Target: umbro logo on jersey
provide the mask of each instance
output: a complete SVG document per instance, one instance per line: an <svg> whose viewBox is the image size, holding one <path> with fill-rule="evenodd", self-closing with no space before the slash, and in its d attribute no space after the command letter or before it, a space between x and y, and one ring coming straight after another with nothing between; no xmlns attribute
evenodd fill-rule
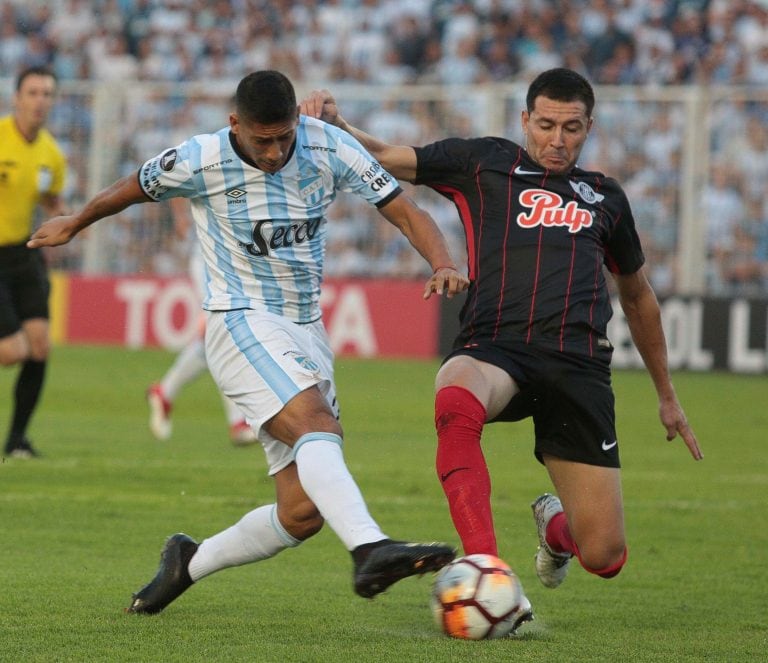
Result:
<svg viewBox="0 0 768 663"><path fill-rule="evenodd" d="M596 193L586 182L576 182L569 180L570 185L576 194L580 196L584 201L590 204L594 204L596 202L600 202L604 200L604 195Z"/></svg>
<svg viewBox="0 0 768 663"><path fill-rule="evenodd" d="M539 176L545 174L540 171L534 171L526 170L519 166L514 169L514 173L517 175L532 175Z"/></svg>
<svg viewBox="0 0 768 663"><path fill-rule="evenodd" d="M563 198L556 193L542 189L526 189L520 193L518 200L521 206L531 208L529 213L520 213L516 220L518 225L523 228L534 228L540 225L544 227L553 227L566 226L570 233L577 233L583 228L591 227L593 219L590 211L579 208L578 203L572 200L564 204Z"/></svg>
<svg viewBox="0 0 768 663"><path fill-rule="evenodd" d="M247 192L243 190L238 188L234 188L226 192L226 196L236 200L247 194Z"/></svg>

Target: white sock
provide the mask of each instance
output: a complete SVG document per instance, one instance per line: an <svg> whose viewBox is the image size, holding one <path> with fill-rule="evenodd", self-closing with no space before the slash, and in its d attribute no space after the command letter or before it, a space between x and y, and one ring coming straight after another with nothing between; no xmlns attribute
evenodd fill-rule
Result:
<svg viewBox="0 0 768 663"><path fill-rule="evenodd" d="M163 377L160 384L164 395L168 401L173 401L183 386L198 377L203 371L207 370L204 343L202 339L197 339L182 349L171 366Z"/></svg>
<svg viewBox="0 0 768 663"><path fill-rule="evenodd" d="M342 451L342 439L334 434L318 432L304 435L294 445L294 459L296 463L300 482L304 490L314 503L325 520L350 551L362 544L383 540L387 538L370 515L361 493L345 463Z"/></svg>
<svg viewBox="0 0 768 663"><path fill-rule="evenodd" d="M196 581L218 570L270 558L286 548L297 546L302 542L289 534L280 523L277 516L275 503L257 508L244 516L238 523L219 533L202 541L188 566L190 577Z"/></svg>

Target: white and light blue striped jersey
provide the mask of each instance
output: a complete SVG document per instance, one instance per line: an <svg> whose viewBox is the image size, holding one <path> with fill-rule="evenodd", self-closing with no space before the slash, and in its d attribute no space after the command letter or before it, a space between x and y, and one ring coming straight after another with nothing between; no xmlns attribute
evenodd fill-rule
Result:
<svg viewBox="0 0 768 663"><path fill-rule="evenodd" d="M265 309L302 324L321 318L319 300L325 252L326 211L339 191L353 192L379 208L401 192L398 182L349 134L327 123L300 114L293 153L280 171L270 174L250 165L238 155L228 126L213 134L197 135L145 162L138 172L140 185L148 197L156 201L176 197L189 198L208 273L207 292L203 307L208 310Z"/></svg>

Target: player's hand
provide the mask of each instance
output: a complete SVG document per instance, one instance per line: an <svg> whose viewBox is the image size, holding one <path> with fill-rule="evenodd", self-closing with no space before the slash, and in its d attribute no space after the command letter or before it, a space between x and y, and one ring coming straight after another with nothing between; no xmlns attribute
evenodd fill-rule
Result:
<svg viewBox="0 0 768 663"><path fill-rule="evenodd" d="M660 418L667 432L666 439L671 442L679 434L688 448L692 456L696 460L701 460L703 455L699 447L696 435L688 423L685 414L676 399L669 401L663 401L660 405Z"/></svg>
<svg viewBox="0 0 768 663"><path fill-rule="evenodd" d="M426 300L430 298L433 293L439 295L446 293L447 298L451 299L454 295L466 290L469 285L469 279L455 269L450 267L442 267L437 269L426 283L423 298Z"/></svg>
<svg viewBox="0 0 768 663"><path fill-rule="evenodd" d="M312 90L309 95L303 99L299 105L300 113L327 122L327 123L337 125L340 119L339 109L333 96L327 89Z"/></svg>
<svg viewBox="0 0 768 663"><path fill-rule="evenodd" d="M32 235L26 244L28 248L37 248L45 246L56 246L68 243L77 233L77 227L74 216L58 216L42 224Z"/></svg>

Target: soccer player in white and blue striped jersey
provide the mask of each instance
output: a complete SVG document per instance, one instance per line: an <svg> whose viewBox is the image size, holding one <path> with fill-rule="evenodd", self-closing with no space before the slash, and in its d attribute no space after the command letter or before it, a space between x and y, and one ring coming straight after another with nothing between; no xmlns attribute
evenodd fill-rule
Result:
<svg viewBox="0 0 768 663"><path fill-rule="evenodd" d="M435 222L404 193L395 179L350 135L321 121L299 115L292 83L278 71L259 71L245 77L238 86L229 125L216 133L195 136L145 162L136 176L124 177L98 194L74 215L52 218L33 235L29 247L64 244L85 227L136 203L182 197L189 198L208 273L207 292L203 307L207 312L206 350L210 370L221 391L235 401L262 442L276 489L276 502L250 511L237 524L199 543L184 534L174 534L166 542L156 576L134 596L128 612L157 613L195 582L217 570L266 559L315 535L326 521L353 555L355 592L369 599L402 578L439 569L454 557L454 548L441 544L412 544L389 540L373 519L343 457L333 374L333 359L321 317L319 302L325 248L326 210L340 190L361 196L402 232L433 269L423 294L454 294L467 288L467 278L458 272Z"/></svg>

